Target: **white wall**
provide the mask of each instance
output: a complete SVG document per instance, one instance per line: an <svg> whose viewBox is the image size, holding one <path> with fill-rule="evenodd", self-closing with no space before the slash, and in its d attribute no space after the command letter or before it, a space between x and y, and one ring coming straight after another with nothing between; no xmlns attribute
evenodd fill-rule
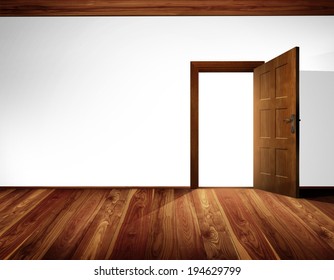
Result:
<svg viewBox="0 0 334 280"><path fill-rule="evenodd" d="M302 97L300 101L300 109L301 121L300 126L301 130L300 151L300 186L334 186L334 127L333 123L334 119L334 111L333 107L334 101L334 71L301 71L300 76L300 89Z"/></svg>
<svg viewBox="0 0 334 280"><path fill-rule="evenodd" d="M190 80L189 65L190 60L268 60L295 46L301 46L301 71L333 71L334 64L330 62L334 52L334 17L325 17L102 17L0 18L0 185L51 186L55 185L122 186L130 185L183 186L189 185L190 116L189 105L190 98L189 89ZM310 182L306 174L313 171L301 163L301 183L306 185L321 181L317 174ZM307 159L311 152L301 149L301 159ZM334 177L329 177L329 184L334 184ZM325 161L321 161L317 168L321 169ZM315 113L305 110L303 114ZM301 106L304 97L301 91ZM330 112L329 121L334 116ZM331 146L324 149L331 151Z"/></svg>

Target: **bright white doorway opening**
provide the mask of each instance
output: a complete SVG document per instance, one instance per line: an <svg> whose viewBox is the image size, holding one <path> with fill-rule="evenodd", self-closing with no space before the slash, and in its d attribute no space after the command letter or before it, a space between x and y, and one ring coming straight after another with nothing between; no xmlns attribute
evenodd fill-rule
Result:
<svg viewBox="0 0 334 280"><path fill-rule="evenodd" d="M199 73L199 187L253 187L253 73L225 73Z"/></svg>

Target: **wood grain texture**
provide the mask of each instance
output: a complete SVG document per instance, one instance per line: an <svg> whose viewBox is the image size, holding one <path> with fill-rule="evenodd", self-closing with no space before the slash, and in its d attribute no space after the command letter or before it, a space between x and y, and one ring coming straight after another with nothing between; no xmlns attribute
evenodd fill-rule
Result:
<svg viewBox="0 0 334 280"><path fill-rule="evenodd" d="M225 210L227 216L231 224L233 230L243 246L250 255L252 259L278 259L277 253L273 250L263 232L254 220L252 214L247 209L240 199L235 191L228 189L223 192L216 192L218 199Z"/></svg>
<svg viewBox="0 0 334 280"><path fill-rule="evenodd" d="M305 244L302 243L298 238L294 238L293 235L286 233L290 230L286 228L285 219L281 219L279 215L273 215L273 210L271 204L265 203L262 199L262 195L260 191L247 191L239 190L238 195L249 212L253 214L252 216L257 225L262 229L266 237L273 248L277 253L281 259L290 259L307 258L311 255L305 250ZM285 196L283 200L288 200ZM293 200L297 201L296 199Z"/></svg>
<svg viewBox="0 0 334 280"><path fill-rule="evenodd" d="M31 236L25 241L24 246L20 246L12 257L14 259L41 259L46 253L70 221L70 219L84 201L88 199L89 191L75 191L71 193L67 191L63 206L60 210L56 215L50 216L49 223L45 223L43 228L41 224L37 224L39 229L35 234Z"/></svg>
<svg viewBox="0 0 334 280"><path fill-rule="evenodd" d="M294 209L292 209L281 203L282 202L278 199L280 196L274 194L268 195L268 192L263 192L261 195L264 204L268 207L270 207L271 211L276 213L277 216L281 217L283 227L286 227L286 232L285 236L288 238L293 238L297 242L299 242L301 250L298 254L301 258L306 259L333 259L334 252L328 243L322 241L317 233L312 230L305 219L304 215L299 216ZM328 217L332 220L332 224L334 221L334 217Z"/></svg>
<svg viewBox="0 0 334 280"><path fill-rule="evenodd" d="M334 196L321 197L314 199L297 199L250 188L207 188L203 189L143 188L132 189L128 188L96 189L14 189L1 191L0 201L6 205L0 211L1 232L0 237L0 259L28 259L32 260L47 259L94 259L98 260L109 259L243 259L334 259Z"/></svg>
<svg viewBox="0 0 334 280"><path fill-rule="evenodd" d="M86 200L83 201L78 207L75 212L71 217L56 239L43 257L45 259L50 259L54 260L59 259L67 259L71 258L76 249L79 245L81 240L88 229L93 219L96 215L106 198L106 191L90 191Z"/></svg>
<svg viewBox="0 0 334 280"><path fill-rule="evenodd" d="M108 252L114 238L117 238L116 230L121 220L123 213L125 213L125 203L130 191L129 189L122 191L113 188L110 192L101 208L86 232L84 237L80 243L73 256L74 259L106 259L109 257Z"/></svg>
<svg viewBox="0 0 334 280"><path fill-rule="evenodd" d="M39 229L39 225L43 226L44 224L48 222L50 218L62 208L68 194L65 192L53 192L48 198L41 201L36 200L36 205L33 209L20 219L15 219L16 223L6 228L0 238L0 259L6 259L10 258L13 253L17 250L22 247L22 244L26 242L29 238L31 236L37 233Z"/></svg>
<svg viewBox="0 0 334 280"><path fill-rule="evenodd" d="M254 186L255 188L290 196L295 197L299 196L299 85L299 46L292 49L276 57L254 69L253 80L254 89L253 98L253 133L254 169L253 174ZM294 117L292 123L287 122L290 118Z"/></svg>
<svg viewBox="0 0 334 280"><path fill-rule="evenodd" d="M309 203L313 205L319 209L324 213L330 217L334 217L334 208L329 206L334 205L334 196L330 196L332 197L322 197L314 199L309 199L308 202Z"/></svg>
<svg viewBox="0 0 334 280"><path fill-rule="evenodd" d="M7 206L11 207L11 205L14 201L18 202L21 198L22 196L27 195L27 194L29 191L30 190L26 189L17 190L13 188L11 192L8 192L8 190L2 192L1 191L2 195L0 199L0 211L2 211L1 214L1 219L4 219L5 212L3 211Z"/></svg>
<svg viewBox="0 0 334 280"><path fill-rule="evenodd" d="M259 0L209 0L205 1L191 0L93 0L2 0L0 3L0 15L29 16L94 16L98 15L103 16L142 16L159 15L164 16L183 15L202 16L206 15L211 16L223 15L224 16L239 15L243 16L252 15L334 15L334 4L332 0L321 0L317 1L309 0L269 0L265 1Z"/></svg>
<svg viewBox="0 0 334 280"><path fill-rule="evenodd" d="M19 190L12 193L11 197L6 199L2 204L5 208L1 208L0 223L0 234L4 232L5 228L7 228L16 223L27 214L33 210L37 205L53 192L53 190L47 190L44 189L35 191ZM15 207L12 207L13 203L15 203Z"/></svg>
<svg viewBox="0 0 334 280"><path fill-rule="evenodd" d="M150 213L150 218L145 258L150 259L177 259L178 257L176 232L175 221L175 215L172 214L175 213L175 209L173 192L169 191L165 189L156 189L153 193L153 198L152 209Z"/></svg>
<svg viewBox="0 0 334 280"><path fill-rule="evenodd" d="M175 226L177 230L178 250L180 259L206 259L206 254L204 248L197 217L194 206L192 198L189 194L189 190L175 190Z"/></svg>
<svg viewBox="0 0 334 280"><path fill-rule="evenodd" d="M16 191L15 190L14 188L2 188L4 189L0 189L0 206L2 201L3 201L3 197L4 197L12 192Z"/></svg>
<svg viewBox="0 0 334 280"><path fill-rule="evenodd" d="M279 196L279 201L286 206L289 210L298 215L308 226L314 232L319 236L321 240L322 240L334 249L334 234L333 236L334 228L333 219L330 218L322 213L321 210L316 207L311 203L303 200L283 199Z"/></svg>
<svg viewBox="0 0 334 280"><path fill-rule="evenodd" d="M146 250L147 238L149 234L148 228L149 229L148 225L150 222L150 213L152 205L153 189L138 189L133 195L129 204L126 215L117 238L116 244L113 250L111 257L113 259L144 259Z"/></svg>
<svg viewBox="0 0 334 280"><path fill-rule="evenodd" d="M206 253L209 259L239 259L239 256L235 247L232 239L230 230L228 229L227 222L221 214L219 207L215 201L213 192L203 189L197 189L192 192L192 195L195 206L197 216Z"/></svg>

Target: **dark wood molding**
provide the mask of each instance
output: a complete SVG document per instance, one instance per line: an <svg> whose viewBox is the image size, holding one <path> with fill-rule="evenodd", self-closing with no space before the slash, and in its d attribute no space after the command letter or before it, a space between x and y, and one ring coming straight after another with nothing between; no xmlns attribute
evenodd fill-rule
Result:
<svg viewBox="0 0 334 280"><path fill-rule="evenodd" d="M191 106L190 111L190 131L191 129L190 138L190 151L191 155L190 162L190 182L191 188L196 188L199 186L198 179L198 163L199 159L198 154L199 154L198 141L199 136L198 121L198 113L199 105L198 101L199 87L199 73L202 72L253 72L254 69L264 63L263 61L194 61L190 63L191 67L191 74L190 81L191 79L190 106Z"/></svg>
<svg viewBox="0 0 334 280"><path fill-rule="evenodd" d="M299 197L303 198L316 197L329 196L333 196L334 194L334 186L308 186L306 187L300 186L299 191Z"/></svg>
<svg viewBox="0 0 334 280"><path fill-rule="evenodd" d="M334 0L320 0L316 1L312 0L265 0L209 0L205 1L191 0L106 0L1 0L0 5L0 15L5 16L265 16L288 15L334 15Z"/></svg>
<svg viewBox="0 0 334 280"><path fill-rule="evenodd" d="M191 63L191 67L198 72L253 72L254 69L264 63L263 61L192 61Z"/></svg>

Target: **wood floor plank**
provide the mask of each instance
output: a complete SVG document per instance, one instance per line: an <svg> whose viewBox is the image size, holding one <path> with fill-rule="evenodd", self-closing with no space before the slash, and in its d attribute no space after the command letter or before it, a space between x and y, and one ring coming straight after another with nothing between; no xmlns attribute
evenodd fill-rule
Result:
<svg viewBox="0 0 334 280"><path fill-rule="evenodd" d="M169 259L178 259L177 250L178 247L176 235L175 218L174 195L174 189L154 189L153 192L153 197L152 210L150 216L148 235L146 248L145 259L156 259L160 260Z"/></svg>
<svg viewBox="0 0 334 280"><path fill-rule="evenodd" d="M303 199L291 198L259 190L240 188L205 188L196 190L167 188L91 188L87 189L21 188L0 189L0 259L29 259L33 260L44 259L163 259L239 259L334 259L334 197L322 197Z"/></svg>
<svg viewBox="0 0 334 280"><path fill-rule="evenodd" d="M65 200L67 195L65 192L52 192L47 198L38 203L36 207L16 223L8 229L1 235L0 240L0 259L9 259L24 243L29 237L35 234L39 229L39 225L42 225L48 221L50 217L51 217L62 209Z"/></svg>
<svg viewBox="0 0 334 280"><path fill-rule="evenodd" d="M4 200L2 199L3 197L8 195L14 192L17 189L11 188L4 188L0 187L0 206L1 204Z"/></svg>
<svg viewBox="0 0 334 280"><path fill-rule="evenodd" d="M26 215L30 213L32 210L38 206L40 202L53 193L54 190L50 189L39 189L35 191L26 191L26 190L15 192L13 194L13 199L8 199L8 204L4 203L5 207L0 211L0 235L13 225L15 224Z"/></svg>
<svg viewBox="0 0 334 280"><path fill-rule="evenodd" d="M286 227L288 226L280 216L275 214L275 212L271 211L269 206L264 203L261 197L261 191L247 191L239 190L238 195L241 199L244 205L248 208L249 212L253 213L253 218L256 223L260 226L266 237L269 241L271 245L277 253L281 259L305 259L308 253L304 250L305 245L301 243L301 241L290 234Z"/></svg>
<svg viewBox="0 0 334 280"><path fill-rule="evenodd" d="M226 225L231 236L231 239L237 251L240 260L251 260L252 258L237 237L236 233L235 233L231 224L229 220L228 216L225 212L224 208L220 202L216 194L216 191L218 190L212 191L214 199L216 202L224 220L226 221Z"/></svg>
<svg viewBox="0 0 334 280"><path fill-rule="evenodd" d="M66 226L43 257L43 259L62 260L71 259L72 256L80 242L93 219L97 213L100 209L106 198L107 194L107 190L89 190L89 198L80 205L75 214L71 217Z"/></svg>
<svg viewBox="0 0 334 280"><path fill-rule="evenodd" d="M231 235L227 226L226 221L223 217L217 204L213 196L212 190L198 189L192 191L192 195L201 233L203 240L206 253L208 259L239 259L239 256L237 250L234 245L232 240Z"/></svg>
<svg viewBox="0 0 334 280"><path fill-rule="evenodd" d="M130 201L126 215L120 229L117 240L110 258L113 259L119 259L123 260L132 259L145 259L145 256L148 232L148 226L150 219L150 213L152 205L153 189L146 189L137 189Z"/></svg>
<svg viewBox="0 0 334 280"><path fill-rule="evenodd" d="M322 197L324 198L311 199L307 199L308 203L309 203L316 207L325 214L329 217L334 220L334 202L331 200L334 200L334 198Z"/></svg>
<svg viewBox="0 0 334 280"><path fill-rule="evenodd" d="M26 259L30 260L37 259L43 259L45 254L64 229L72 216L77 210L89 197L89 192L82 190L68 191L64 190L66 194L66 198L63 199L64 201L63 207L61 209L56 215L52 215L48 216L49 223L44 223L44 227L40 224L38 224L38 231L27 239L24 243L11 257L11 259L21 260L22 259Z"/></svg>
<svg viewBox="0 0 334 280"><path fill-rule="evenodd" d="M299 217L304 220L308 227L316 233L319 238L323 240L333 248L333 258L334 256L334 219L328 216L324 213L318 208L316 207L306 199L294 199L287 197L288 198L282 197L278 197L279 201L284 204Z"/></svg>
<svg viewBox="0 0 334 280"><path fill-rule="evenodd" d="M317 235L317 236L323 240L333 248L333 259L334 257L334 219L329 217L325 214L319 209L304 199L295 199L287 197L288 198L282 197L278 197L281 203L285 204L292 211L299 217L304 220L309 228L313 230Z"/></svg>
<svg viewBox="0 0 334 280"><path fill-rule="evenodd" d="M5 214L6 213L4 209L8 208L10 210L7 212L12 212L13 208L16 207L21 198L25 195L31 191L28 189L13 189L15 190L7 194L0 199L0 216L2 220Z"/></svg>
<svg viewBox="0 0 334 280"><path fill-rule="evenodd" d="M81 241L72 258L73 259L81 259L86 260L90 259L101 260L108 258L108 251L111 245L112 240L118 236L115 236L116 230L119 224L124 211L126 211L125 207L126 203L125 202L130 191L129 189L112 189L109 193L104 203L91 224L84 237Z"/></svg>
<svg viewBox="0 0 334 280"><path fill-rule="evenodd" d="M176 221L175 225L176 229L178 248L177 246L179 259L206 259L206 254L196 214L194 205L191 194L191 190L175 190L174 193L175 213Z"/></svg>
<svg viewBox="0 0 334 280"><path fill-rule="evenodd" d="M281 220L286 229L287 236L293 236L294 240L300 242L303 246L303 251L299 252L301 259L322 259L322 260L334 258L334 253L331 247L320 239L318 235L310 229L308 225L305 221L303 217L299 217L296 213L279 200L279 195L265 192L261 192L261 195L263 203L267 207Z"/></svg>
<svg viewBox="0 0 334 280"><path fill-rule="evenodd" d="M258 226L254 221L252 215L244 206L240 199L233 190L229 189L225 189L224 191L216 190L215 192L220 202L224 208L234 232L236 236L252 258L253 259L265 259L263 260L277 259L277 253L273 251L268 241L261 230Z"/></svg>

